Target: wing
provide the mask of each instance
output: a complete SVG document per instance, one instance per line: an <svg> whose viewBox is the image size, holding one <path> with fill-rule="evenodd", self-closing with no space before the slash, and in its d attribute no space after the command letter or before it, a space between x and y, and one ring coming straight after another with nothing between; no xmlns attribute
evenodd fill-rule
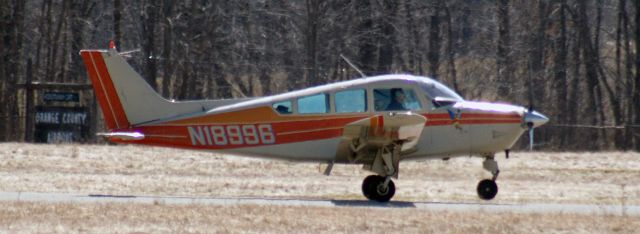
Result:
<svg viewBox="0 0 640 234"><path fill-rule="evenodd" d="M343 138L337 153L338 159L346 159L352 162L367 160L367 158L374 158L376 150L394 144L401 146L400 150L400 154L405 154L415 151L423 129L427 120L424 116L410 112L402 113L393 112L385 115L379 115L353 122L345 126L343 130Z"/></svg>

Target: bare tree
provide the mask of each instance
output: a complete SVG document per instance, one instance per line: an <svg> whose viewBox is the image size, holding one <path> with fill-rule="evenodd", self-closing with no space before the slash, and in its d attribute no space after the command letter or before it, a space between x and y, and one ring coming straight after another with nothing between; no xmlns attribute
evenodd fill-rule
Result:
<svg viewBox="0 0 640 234"><path fill-rule="evenodd" d="M496 2L497 6L498 30L497 51L496 55L497 75L497 94L502 97L510 97L509 86L510 80L513 79L513 75L512 62L510 58L511 44L510 34L509 7L509 0L499 0Z"/></svg>
<svg viewBox="0 0 640 234"><path fill-rule="evenodd" d="M156 35L155 28L158 21L159 5L159 1L149 0L151 1L143 1L141 7L140 16L142 24L142 51L145 59L144 64L144 77L153 89L157 89L157 85L156 81L157 75L157 65L156 40Z"/></svg>
<svg viewBox="0 0 640 234"><path fill-rule="evenodd" d="M373 19L373 8L369 0L356 0L356 4L355 8L359 10L359 15L357 31L359 35L358 40L358 60L361 70L368 75L375 73L375 68L374 64L376 55L376 33L377 29Z"/></svg>
<svg viewBox="0 0 640 234"><path fill-rule="evenodd" d="M113 26L114 38L113 38L115 42L117 47L120 48L122 37L121 23L122 13L123 9L122 0L114 0L113 3L114 3L113 14Z"/></svg>
<svg viewBox="0 0 640 234"><path fill-rule="evenodd" d="M440 63L441 37L440 33L441 23L441 18L440 13L443 9L444 2L441 0L435 0L433 3L434 7L433 12L430 18L429 31L429 50L428 54L429 68L429 76L435 79L439 78L438 77L438 70Z"/></svg>
<svg viewBox="0 0 640 234"><path fill-rule="evenodd" d="M308 85L307 82L314 84L318 84L317 77L318 69L317 65L318 55L318 32L321 22L323 13L327 6L325 1L317 0L305 0L306 18L305 31L304 35L305 41L306 67L307 75L298 83L297 87L303 87Z"/></svg>
<svg viewBox="0 0 640 234"><path fill-rule="evenodd" d="M163 0L162 17L163 46L162 48L163 68L162 91L162 95L166 97L171 97L170 91L171 81L173 73L173 61L171 61L173 44L173 23L172 21L174 5L175 4L173 0Z"/></svg>
<svg viewBox="0 0 640 234"><path fill-rule="evenodd" d="M382 16L380 22L381 33L379 39L378 58L377 73L387 74L391 72L393 63L394 55L394 46L397 42L395 37L396 31L393 25L397 14L398 6L395 0L385 0L380 3L381 7Z"/></svg>
<svg viewBox="0 0 640 234"><path fill-rule="evenodd" d="M23 55L24 25L26 1L15 1L11 7L11 20L8 21L8 25L5 32L4 41L5 48L8 48L8 52L6 53L4 58L5 68L5 74L4 78L7 80L4 85L6 91L4 100L7 119L5 120L6 128L5 136L9 139L16 139L20 132L18 102L18 92L15 92L18 81L22 75L23 61Z"/></svg>
<svg viewBox="0 0 640 234"><path fill-rule="evenodd" d="M73 0L71 4L71 23L69 31L72 33L71 51L78 51L85 48L85 35L87 32L86 28L87 24L86 23L91 15L96 4L95 2L80 0ZM79 57L72 56L71 59L72 67L70 71L69 76L73 82L83 83L87 82L82 78L81 79L81 74L85 74L83 63Z"/></svg>
<svg viewBox="0 0 640 234"><path fill-rule="evenodd" d="M456 51L454 47L456 39L454 38L453 29L453 22L451 14L450 6L445 5L444 9L445 13L444 17L446 21L447 26L447 44L446 48L447 62L447 71L453 88L456 92L460 92L460 88L458 82L456 67L455 61L456 57Z"/></svg>
<svg viewBox="0 0 640 234"><path fill-rule="evenodd" d="M634 86L632 102L635 106L635 111L634 122L637 126L640 122L640 108L637 106L640 101L640 0L633 1L636 13L635 18L635 51L636 55L635 62L635 82ZM640 151L640 134L636 130L634 133L634 142L637 151Z"/></svg>
<svg viewBox="0 0 640 234"><path fill-rule="evenodd" d="M633 137L632 132L633 129L630 125L634 122L633 118L635 107L636 106L632 100L634 87L633 66L632 50L630 47L630 36L629 29L630 25L627 10L627 0L620 0L618 6L618 18L616 34L616 75L622 80L615 83L619 86L624 86L616 89L621 91L620 93L620 99L624 101L623 106L625 106L623 114L625 119L624 142L623 149L631 149L633 145ZM624 51L624 71L622 71L622 57L621 50Z"/></svg>
<svg viewBox="0 0 640 234"><path fill-rule="evenodd" d="M555 112L558 113L556 122L563 123L569 123L568 114L570 112L569 103L567 99L568 92L567 81L567 63L568 53L566 11L566 0L561 0L556 9L558 12L558 17L555 24L558 25L559 31L555 37L554 71L554 77L552 89L555 93L555 97L556 105ZM568 139L566 138L567 134L560 134L560 132L556 131L560 139L560 144L565 145L567 144Z"/></svg>
<svg viewBox="0 0 640 234"><path fill-rule="evenodd" d="M8 40L8 36L10 32L9 24L11 17L10 8L10 4L8 0L0 0L0 103L3 103L0 107L0 121L6 122L9 114L7 111L6 101L8 97L7 98L6 92L7 94L6 87L8 78L8 74L7 67L9 60L7 49L10 48L10 41ZM6 136L7 130L7 124L0 124L0 140L7 140L8 137Z"/></svg>

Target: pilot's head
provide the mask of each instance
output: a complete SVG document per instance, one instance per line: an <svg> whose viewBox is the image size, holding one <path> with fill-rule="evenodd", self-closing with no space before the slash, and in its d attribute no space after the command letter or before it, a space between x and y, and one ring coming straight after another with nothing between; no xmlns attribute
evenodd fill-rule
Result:
<svg viewBox="0 0 640 234"><path fill-rule="evenodd" d="M391 100L399 103L404 103L405 99L405 96L403 90L400 88L394 88L390 90Z"/></svg>

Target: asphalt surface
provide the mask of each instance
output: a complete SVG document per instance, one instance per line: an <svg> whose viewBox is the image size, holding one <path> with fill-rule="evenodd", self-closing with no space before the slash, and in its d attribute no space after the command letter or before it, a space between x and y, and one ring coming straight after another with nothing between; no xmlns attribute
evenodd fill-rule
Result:
<svg viewBox="0 0 640 234"><path fill-rule="evenodd" d="M101 194L74 194L52 193L18 192L0 192L0 202L19 202L74 203L123 203L184 205L188 204L207 205L263 205L286 206L333 207L358 207L382 209L421 209L435 211L479 212L501 212L524 213L559 213L630 216L640 216L640 205L604 205L570 204L530 203L523 204L482 202L475 203L439 202L414 202L392 201L388 203L382 203L363 200L322 200L291 198L230 197L183 197L161 196L121 196Z"/></svg>

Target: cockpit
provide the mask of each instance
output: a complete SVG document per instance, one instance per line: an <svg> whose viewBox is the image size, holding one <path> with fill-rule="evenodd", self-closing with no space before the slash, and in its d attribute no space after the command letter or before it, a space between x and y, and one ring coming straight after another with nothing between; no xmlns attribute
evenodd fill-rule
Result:
<svg viewBox="0 0 640 234"><path fill-rule="evenodd" d="M435 99L439 97L453 100L458 101L463 101L464 99L457 93L446 86L436 81L429 78L424 77L423 79L420 79L419 85L426 94L430 99Z"/></svg>
<svg viewBox="0 0 640 234"><path fill-rule="evenodd" d="M399 79L381 78L347 82L321 87L315 92L300 92L301 94L284 100L272 102L271 105L275 112L281 115L298 114L313 114L334 113L338 114L347 113L354 113L396 111L425 111L464 100L461 96L446 86L430 78L409 76L400 76Z"/></svg>

